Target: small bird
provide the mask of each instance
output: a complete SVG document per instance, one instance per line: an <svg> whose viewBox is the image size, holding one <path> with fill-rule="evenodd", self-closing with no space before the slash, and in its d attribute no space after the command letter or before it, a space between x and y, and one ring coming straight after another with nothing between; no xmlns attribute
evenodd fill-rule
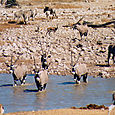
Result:
<svg viewBox="0 0 115 115"><path fill-rule="evenodd" d="M115 91L112 95L112 99L113 103L110 107L109 105L109 111L108 115L115 115Z"/></svg>
<svg viewBox="0 0 115 115"><path fill-rule="evenodd" d="M4 106L3 108L2 104L0 104L0 113L3 114L4 112Z"/></svg>

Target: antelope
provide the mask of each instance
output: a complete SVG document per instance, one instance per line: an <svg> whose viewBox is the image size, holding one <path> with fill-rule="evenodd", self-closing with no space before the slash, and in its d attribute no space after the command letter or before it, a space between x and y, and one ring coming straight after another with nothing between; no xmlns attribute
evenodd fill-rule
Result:
<svg viewBox="0 0 115 115"><path fill-rule="evenodd" d="M44 9L44 13L46 14L46 17L50 19L57 18L56 12L51 8L50 8L46 6Z"/></svg>
<svg viewBox="0 0 115 115"><path fill-rule="evenodd" d="M17 84L18 86L17 81L20 80L21 85L25 84L25 80L27 75L27 67L26 66L21 64L19 65L16 66L18 67L14 67L14 64L17 62L18 58L17 59L17 60L16 59L13 65L12 58L13 58L11 55L11 63L9 66L6 62L5 65L6 63L7 67L10 67L10 71L13 77L14 81L14 85L12 86L17 86Z"/></svg>
<svg viewBox="0 0 115 115"><path fill-rule="evenodd" d="M87 75L88 75L87 68L86 64L80 64L82 63L76 64L73 65L72 55L72 51L71 53L71 61L72 69L72 73L74 76L74 82L75 80L76 84L80 84L80 80L83 75L83 82L87 83L88 82ZM78 60L81 55L79 54L77 61L78 63Z"/></svg>
<svg viewBox="0 0 115 115"><path fill-rule="evenodd" d="M23 10L18 10L20 11L16 11L14 14L14 20L18 19L17 20L17 22L20 21L18 20L22 18L23 20Z"/></svg>
<svg viewBox="0 0 115 115"><path fill-rule="evenodd" d="M109 111L108 115L114 115L115 113L115 92L113 92L112 97L113 104L110 106L109 107Z"/></svg>
<svg viewBox="0 0 115 115"><path fill-rule="evenodd" d="M46 89L46 86L48 82L48 76L47 71L48 70L44 69L40 71L38 69L36 65L35 58L34 59L34 64L35 70L34 68L35 77L34 75L36 85L38 89L38 91L42 91Z"/></svg>
<svg viewBox="0 0 115 115"><path fill-rule="evenodd" d="M30 18L32 18L32 22L37 14L37 9L32 10L30 9L28 10L23 11L23 16L25 24L27 23L25 22L30 20Z"/></svg>
<svg viewBox="0 0 115 115"><path fill-rule="evenodd" d="M81 18L80 19L76 24L73 24L73 29L77 29L79 31L81 39L82 41L82 36L87 36L88 34L88 29L89 29L86 23L85 22L82 24L78 23L84 18L84 16Z"/></svg>
<svg viewBox="0 0 115 115"><path fill-rule="evenodd" d="M50 35L51 32L55 32L54 33L57 31L58 27L58 24L57 27L51 27L47 28L46 36L48 33Z"/></svg>
<svg viewBox="0 0 115 115"><path fill-rule="evenodd" d="M23 18L24 23L27 24L27 21L31 20L29 19L32 18L32 22L37 14L37 9L34 9L33 12L30 8L29 10L20 10L14 13L14 19L17 18L18 20L17 21L21 18Z"/></svg>
<svg viewBox="0 0 115 115"><path fill-rule="evenodd" d="M112 57L113 61L113 65L115 62L115 45L109 45L108 50L108 66L109 64L109 60L112 53L113 55Z"/></svg>
<svg viewBox="0 0 115 115"><path fill-rule="evenodd" d="M82 37L83 35L86 36L88 35L88 29L89 29L87 25L87 24L80 25L78 23L76 26L75 25L73 29L77 29L79 31L81 39L82 41Z"/></svg>
<svg viewBox="0 0 115 115"><path fill-rule="evenodd" d="M24 24L25 23L26 25L28 20L29 21L31 17L33 21L33 11L30 9L28 10L23 11Z"/></svg>
<svg viewBox="0 0 115 115"><path fill-rule="evenodd" d="M0 113L3 114L4 112L4 106L3 108L2 104L0 104Z"/></svg>

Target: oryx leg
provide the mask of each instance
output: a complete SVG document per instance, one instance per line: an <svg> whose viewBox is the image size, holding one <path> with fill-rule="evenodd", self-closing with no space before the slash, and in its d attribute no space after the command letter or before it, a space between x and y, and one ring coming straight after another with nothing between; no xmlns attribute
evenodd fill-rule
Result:
<svg viewBox="0 0 115 115"><path fill-rule="evenodd" d="M16 81L18 80L14 80L14 85L12 86L17 86L17 82Z"/></svg>
<svg viewBox="0 0 115 115"><path fill-rule="evenodd" d="M111 54L112 53L108 52L108 64L109 66L109 61Z"/></svg>
<svg viewBox="0 0 115 115"><path fill-rule="evenodd" d="M88 83L87 73L83 75L83 82Z"/></svg>
<svg viewBox="0 0 115 115"><path fill-rule="evenodd" d="M43 90L43 86L41 84L38 89L38 91L42 91Z"/></svg>
<svg viewBox="0 0 115 115"><path fill-rule="evenodd" d="M20 79L21 85L25 84L26 76L26 74L21 81Z"/></svg>
<svg viewBox="0 0 115 115"><path fill-rule="evenodd" d="M48 83L44 84L43 89L45 90L47 84Z"/></svg>
<svg viewBox="0 0 115 115"><path fill-rule="evenodd" d="M115 54L114 53L112 58L113 60L113 65L115 62Z"/></svg>
<svg viewBox="0 0 115 115"><path fill-rule="evenodd" d="M76 74L74 76L74 81L77 83L75 84L80 84L80 81L81 77Z"/></svg>
<svg viewBox="0 0 115 115"><path fill-rule="evenodd" d="M18 80L15 74L14 73L12 74L14 81L14 85L12 86L17 86L17 82L15 81L19 81Z"/></svg>
<svg viewBox="0 0 115 115"><path fill-rule="evenodd" d="M41 86L39 82L37 82L36 85L38 89L38 91L41 91Z"/></svg>

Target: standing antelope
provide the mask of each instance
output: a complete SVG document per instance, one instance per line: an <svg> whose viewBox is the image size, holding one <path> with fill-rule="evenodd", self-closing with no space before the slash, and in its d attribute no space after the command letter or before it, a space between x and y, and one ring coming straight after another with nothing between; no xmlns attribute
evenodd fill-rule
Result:
<svg viewBox="0 0 115 115"><path fill-rule="evenodd" d="M109 60L112 53L113 55L112 60L113 58L113 63L115 63L115 45L109 45L108 50L108 66L109 64Z"/></svg>
<svg viewBox="0 0 115 115"><path fill-rule="evenodd" d="M88 74L86 64L84 64L78 63L73 65L72 55L72 51L71 53L71 57L72 71L73 76L74 74L74 79L76 83L76 84L80 84L80 80L83 75L83 82L87 83L88 81L87 76ZM77 60L77 63L80 56L80 53Z"/></svg>
<svg viewBox="0 0 115 115"><path fill-rule="evenodd" d="M35 70L34 68L35 77L34 75L36 85L38 89L38 91L42 91L46 89L46 86L48 82L48 76L47 71L48 70L44 69L40 71L38 69L36 65L35 59L34 57L34 62Z"/></svg>
<svg viewBox="0 0 115 115"><path fill-rule="evenodd" d="M6 62L7 67L10 67L10 71L12 74L14 81L14 86L17 86L17 81L20 80L21 84L21 85L25 84L25 81L27 73L27 67L26 66L21 64L19 65L16 66L18 67L14 67L14 65L18 59L17 57L17 59L14 63L13 65L12 60L13 57L11 55L11 63L9 66Z"/></svg>
<svg viewBox="0 0 115 115"><path fill-rule="evenodd" d="M77 22L78 23L72 24L72 28L75 29L77 29L79 31L81 39L82 41L82 37L83 35L86 36L88 35L88 29L89 29L86 23L85 22L82 24L80 24L80 22L84 17L84 16L80 18Z"/></svg>
<svg viewBox="0 0 115 115"><path fill-rule="evenodd" d="M46 14L46 17L50 19L57 18L56 12L51 8L50 8L46 6L44 9L44 13Z"/></svg>
<svg viewBox="0 0 115 115"><path fill-rule="evenodd" d="M51 32L55 32L54 33L57 31L58 27L58 24L57 27L51 27L47 28L46 36L48 33L50 35Z"/></svg>
<svg viewBox="0 0 115 115"><path fill-rule="evenodd" d="M27 21L31 20L29 19L32 18L32 22L37 14L37 9L32 10L30 9L28 10L24 10L23 12L23 16L25 24L27 24Z"/></svg>
<svg viewBox="0 0 115 115"><path fill-rule="evenodd" d="M18 23L20 19L23 19L23 10L19 10L19 11L14 12L14 20L18 21L16 22Z"/></svg>
<svg viewBox="0 0 115 115"><path fill-rule="evenodd" d="M37 9L31 10L32 9L28 9L26 10L20 10L14 13L14 19L18 18L17 19L17 23L19 19L22 18L25 24L27 24L27 21L31 20L29 19L32 18L32 22L37 14Z"/></svg>
<svg viewBox="0 0 115 115"><path fill-rule="evenodd" d="M81 39L82 41L82 37L83 35L86 36L88 35L88 29L89 29L87 25L88 24L82 24L84 25L77 24L76 27L75 25L73 29L77 29L79 31Z"/></svg>

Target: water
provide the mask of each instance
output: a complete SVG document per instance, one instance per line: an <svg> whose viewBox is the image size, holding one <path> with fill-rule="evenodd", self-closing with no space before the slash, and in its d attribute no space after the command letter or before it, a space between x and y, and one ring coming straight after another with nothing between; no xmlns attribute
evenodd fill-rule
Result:
<svg viewBox="0 0 115 115"><path fill-rule="evenodd" d="M52 76L54 75L49 76L49 80L47 88L47 90L42 92L37 92L37 89L35 84L33 75L29 75L28 74L26 82L28 84L24 86L21 86L13 87L13 79L11 75L9 74L0 74L0 103L3 104L3 105L5 109L5 113L21 111L44 110L53 109L66 108L74 106L78 107L85 106L88 104L95 104L109 106L112 102L112 91L114 91L115 89L115 78L107 79L97 78L89 77L89 82L90 83L86 84L82 82L81 83L80 85L75 85L75 83L73 80L72 76Z"/></svg>

